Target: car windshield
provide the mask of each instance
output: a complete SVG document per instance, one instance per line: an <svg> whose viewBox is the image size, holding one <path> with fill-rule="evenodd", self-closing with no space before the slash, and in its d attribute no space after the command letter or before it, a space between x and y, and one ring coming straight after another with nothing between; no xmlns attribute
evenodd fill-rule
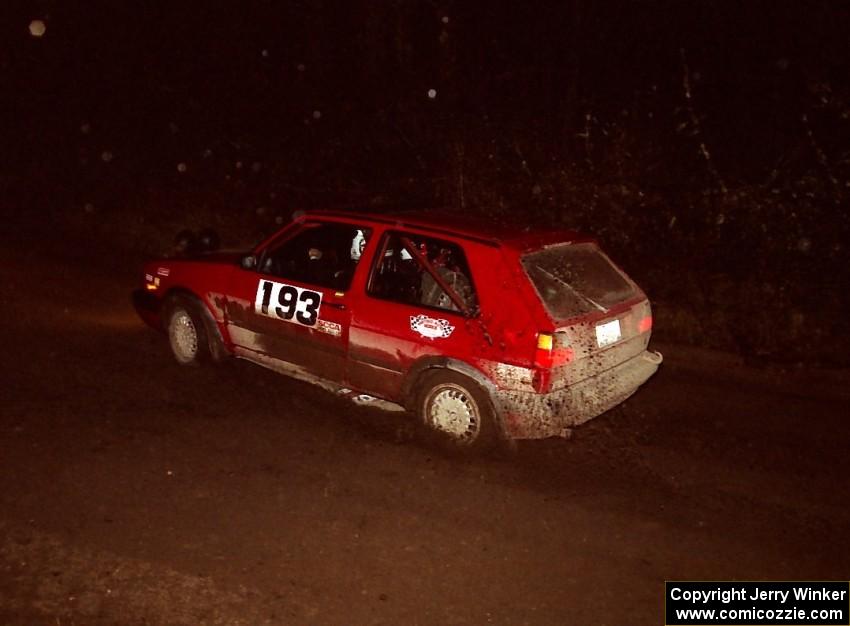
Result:
<svg viewBox="0 0 850 626"><path fill-rule="evenodd" d="M523 266L552 318L558 320L596 311L606 311L616 304L624 301L636 295L635 287L611 262L594 243L578 243L553 246L524 255L521 260Z"/></svg>

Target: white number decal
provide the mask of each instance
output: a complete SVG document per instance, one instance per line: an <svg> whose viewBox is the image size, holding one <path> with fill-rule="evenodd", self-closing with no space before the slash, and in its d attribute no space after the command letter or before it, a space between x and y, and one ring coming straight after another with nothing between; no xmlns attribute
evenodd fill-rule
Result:
<svg viewBox="0 0 850 626"><path fill-rule="evenodd" d="M266 280L259 280L255 301L255 313L308 326L316 326L322 297L322 293L290 285Z"/></svg>

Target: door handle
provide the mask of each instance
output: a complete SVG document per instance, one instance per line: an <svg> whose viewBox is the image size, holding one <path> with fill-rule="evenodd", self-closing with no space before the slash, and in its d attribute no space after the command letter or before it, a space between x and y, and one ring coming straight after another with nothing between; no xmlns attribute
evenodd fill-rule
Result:
<svg viewBox="0 0 850 626"><path fill-rule="evenodd" d="M331 307L342 310L346 310L346 305L342 303L328 302L324 302L323 305Z"/></svg>

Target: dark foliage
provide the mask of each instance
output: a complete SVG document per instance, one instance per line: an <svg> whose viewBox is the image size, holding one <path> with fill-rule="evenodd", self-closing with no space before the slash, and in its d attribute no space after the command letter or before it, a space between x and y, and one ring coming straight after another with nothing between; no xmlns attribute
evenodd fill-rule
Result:
<svg viewBox="0 0 850 626"><path fill-rule="evenodd" d="M850 236L847 202L850 191L850 8L842 2L527 2L523 3L322 1L231 3L68 3L45 0L20 6L2 25L3 133L2 207L20 218L61 217L74 212L106 225L170 222L177 210L193 228L208 220L239 220L268 229L297 208L366 205L376 209L442 205L522 222L532 220L576 226L598 236L656 300L658 335L767 357L846 364L850 341L841 321L848 311L846 246ZM26 31L31 19L42 19L47 30L38 38Z"/></svg>

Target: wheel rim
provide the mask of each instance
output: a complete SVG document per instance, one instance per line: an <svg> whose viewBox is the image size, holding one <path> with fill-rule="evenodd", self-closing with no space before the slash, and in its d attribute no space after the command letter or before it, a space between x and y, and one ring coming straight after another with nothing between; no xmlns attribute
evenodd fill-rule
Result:
<svg viewBox="0 0 850 626"><path fill-rule="evenodd" d="M429 393L425 406L425 413L428 423L432 428L445 433L462 442L468 442L474 440L478 433L481 421L477 404L467 390L457 384L446 383L436 387Z"/></svg>
<svg viewBox="0 0 850 626"><path fill-rule="evenodd" d="M182 309L178 309L172 316L169 328L169 336L172 349L179 362L186 363L191 361L197 356L198 348L198 337L194 322L188 312Z"/></svg>

